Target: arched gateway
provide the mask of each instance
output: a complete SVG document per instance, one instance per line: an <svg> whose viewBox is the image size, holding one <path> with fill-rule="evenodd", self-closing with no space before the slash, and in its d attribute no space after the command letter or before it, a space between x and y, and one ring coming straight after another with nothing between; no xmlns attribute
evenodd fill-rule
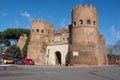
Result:
<svg viewBox="0 0 120 80"><path fill-rule="evenodd" d="M61 65L62 64L61 59L61 52L57 51L55 53L55 61L56 65Z"/></svg>
<svg viewBox="0 0 120 80"><path fill-rule="evenodd" d="M66 58L68 51L68 44L64 44L62 45L57 45L47 46L46 56L46 62L48 65L65 65L66 63ZM49 54L49 57L47 57L48 56Z"/></svg>

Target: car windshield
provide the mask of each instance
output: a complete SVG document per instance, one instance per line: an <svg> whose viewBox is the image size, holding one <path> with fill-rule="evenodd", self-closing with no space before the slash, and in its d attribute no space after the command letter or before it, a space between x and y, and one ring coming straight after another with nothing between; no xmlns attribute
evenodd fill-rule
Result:
<svg viewBox="0 0 120 80"><path fill-rule="evenodd" d="M4 57L4 59L13 59L13 57L11 56L8 56Z"/></svg>
<svg viewBox="0 0 120 80"><path fill-rule="evenodd" d="M27 60L31 61L33 60L29 59Z"/></svg>

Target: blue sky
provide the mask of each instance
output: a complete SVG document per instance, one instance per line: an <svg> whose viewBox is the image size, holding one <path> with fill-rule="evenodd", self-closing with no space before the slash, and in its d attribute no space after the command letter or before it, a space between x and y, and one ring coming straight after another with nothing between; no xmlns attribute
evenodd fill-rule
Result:
<svg viewBox="0 0 120 80"><path fill-rule="evenodd" d="M31 28L31 21L35 19L38 19L46 21L53 24L55 28L55 29L64 28L69 24L71 23L71 11L73 7L86 4L91 4L97 8L99 19L99 32L105 36L106 38L106 44L113 44L118 40L120 40L120 5L120 0L0 0L0 31L3 31L8 28Z"/></svg>

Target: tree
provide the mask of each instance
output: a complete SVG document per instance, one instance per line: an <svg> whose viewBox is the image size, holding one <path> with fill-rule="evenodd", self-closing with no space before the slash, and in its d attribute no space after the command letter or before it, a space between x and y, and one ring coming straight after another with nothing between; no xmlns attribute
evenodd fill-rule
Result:
<svg viewBox="0 0 120 80"><path fill-rule="evenodd" d="M9 53L13 54L15 58L16 58L20 57L21 59L21 52L20 48L15 45L13 45L9 47L6 51L8 53Z"/></svg>
<svg viewBox="0 0 120 80"><path fill-rule="evenodd" d="M120 56L120 40L118 40L114 46L115 52L115 54L119 54Z"/></svg>
<svg viewBox="0 0 120 80"><path fill-rule="evenodd" d="M28 29L17 28L13 29L9 28L10 29L6 29L4 32L0 32L0 51L2 52L5 48L10 46L11 45L15 45L18 41L19 37L23 34L27 34L28 37L30 34L30 30Z"/></svg>
<svg viewBox="0 0 120 80"><path fill-rule="evenodd" d="M2 53L3 52L5 47L7 47L11 45L10 41L4 37L4 33L0 32L0 53Z"/></svg>
<svg viewBox="0 0 120 80"><path fill-rule="evenodd" d="M111 60L118 60L119 59L120 61L120 40L119 40L113 45L108 45L107 47L108 59Z"/></svg>
<svg viewBox="0 0 120 80"><path fill-rule="evenodd" d="M107 48L108 60L113 60L113 45L108 45Z"/></svg>
<svg viewBox="0 0 120 80"><path fill-rule="evenodd" d="M29 35L24 46L22 50L22 56L23 58L27 57L27 51L30 39L30 35Z"/></svg>
<svg viewBox="0 0 120 80"><path fill-rule="evenodd" d="M113 54L113 44L112 46L111 44L107 46L107 53L109 54Z"/></svg>
<svg viewBox="0 0 120 80"><path fill-rule="evenodd" d="M28 29L24 29L20 28L16 29L9 29L11 28L8 29L4 31L4 37L7 39L11 40L11 43L13 40L14 43L18 43L17 42L19 38L22 34L27 34L28 37L30 34L30 30Z"/></svg>

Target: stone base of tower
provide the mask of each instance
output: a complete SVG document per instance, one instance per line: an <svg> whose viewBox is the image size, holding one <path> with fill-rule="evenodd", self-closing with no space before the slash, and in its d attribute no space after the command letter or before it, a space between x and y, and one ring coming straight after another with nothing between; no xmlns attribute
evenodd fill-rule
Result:
<svg viewBox="0 0 120 80"><path fill-rule="evenodd" d="M107 65L107 56L105 54L105 50L102 49L100 45L100 47L95 46L95 44L93 45L84 45L86 44L82 45L78 44L72 44L74 45L70 46L71 50L70 48L70 54L69 52L70 58L69 57L70 61L69 64L72 66L100 66Z"/></svg>
<svg viewBox="0 0 120 80"><path fill-rule="evenodd" d="M94 55L96 54L89 55L88 53L87 56L83 55L84 56L80 55L82 56L73 56L70 60L70 65L73 66L98 66L99 65L98 61L97 56Z"/></svg>
<svg viewBox="0 0 120 80"><path fill-rule="evenodd" d="M29 44L28 49L27 58L33 59L36 65L37 64L41 64L41 65L45 64L45 53L44 55L42 50L41 52L41 45L37 44Z"/></svg>

